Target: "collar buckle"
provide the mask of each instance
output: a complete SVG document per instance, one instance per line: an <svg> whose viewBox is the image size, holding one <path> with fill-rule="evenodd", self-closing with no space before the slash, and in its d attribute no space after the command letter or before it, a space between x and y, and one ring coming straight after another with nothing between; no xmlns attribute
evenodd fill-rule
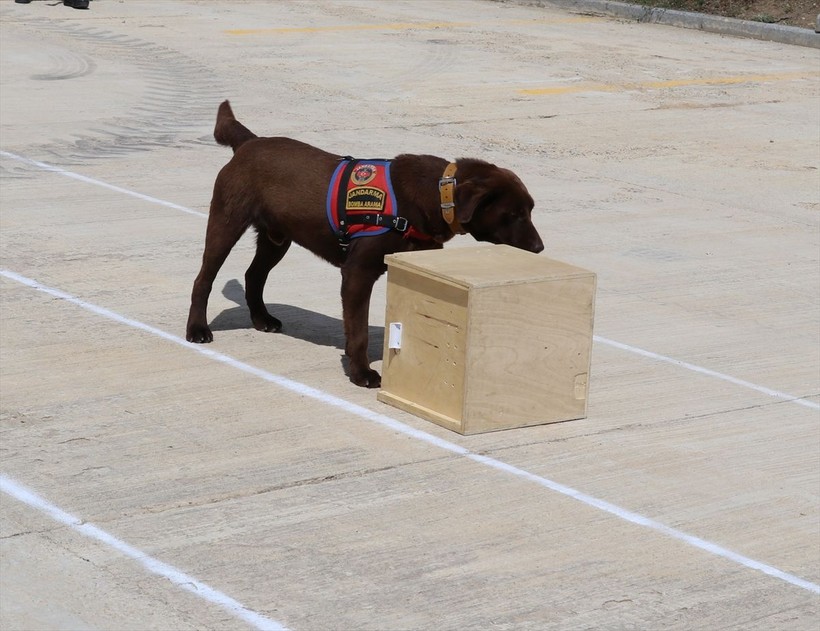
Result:
<svg viewBox="0 0 820 631"><path fill-rule="evenodd" d="M439 190L441 191L445 186L454 185L456 184L456 180L454 176L442 176L439 180Z"/></svg>

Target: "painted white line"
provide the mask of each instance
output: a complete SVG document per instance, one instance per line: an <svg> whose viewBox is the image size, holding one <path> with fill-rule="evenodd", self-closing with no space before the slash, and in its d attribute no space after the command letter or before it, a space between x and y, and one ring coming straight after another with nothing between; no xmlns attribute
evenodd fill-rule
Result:
<svg viewBox="0 0 820 631"><path fill-rule="evenodd" d="M146 195L117 186L45 163L27 158L7 151L0 151L0 156L7 157L32 166L73 179L104 188L145 201L174 209L189 214L201 217L208 217L207 213L203 213L199 211L157 198Z"/></svg>
<svg viewBox="0 0 820 631"><path fill-rule="evenodd" d="M668 357L595 335L594 341L658 361L666 362L688 370L726 381L742 387L812 409L820 409L820 404L786 393L778 391L683 361ZM0 151L0 155L52 172L81 181L99 186L143 200L179 210L186 213L206 218L207 214L170 202L119 187L54 166L5 151Z"/></svg>
<svg viewBox="0 0 820 631"><path fill-rule="evenodd" d="M287 631L287 628L280 623L247 608L234 599L170 565L156 559L126 543L91 523L85 521L63 510L5 475L0 474L0 491L13 498L43 513L52 519L91 539L95 540L137 562L149 572L164 578L180 588L219 607L261 631Z"/></svg>
<svg viewBox="0 0 820 631"><path fill-rule="evenodd" d="M711 377L729 382L735 385L747 388L772 397L777 398L812 409L820 410L820 404L790 394L765 387L716 371L636 347L595 335L593 339L597 342L652 359L658 361L669 363L682 368Z"/></svg>
<svg viewBox="0 0 820 631"><path fill-rule="evenodd" d="M36 281L7 270L0 270L0 275L41 292L67 301L96 314L154 335L269 382L295 393L337 408L343 411L491 468L514 475L626 521L652 530L714 555L820 595L820 585L811 582L750 558L718 545L572 488L493 458L472 452L459 445L414 428L383 414L368 409L297 381L271 373L200 345L192 344L181 338L144 323L126 317L104 308L86 302L63 291L45 286Z"/></svg>

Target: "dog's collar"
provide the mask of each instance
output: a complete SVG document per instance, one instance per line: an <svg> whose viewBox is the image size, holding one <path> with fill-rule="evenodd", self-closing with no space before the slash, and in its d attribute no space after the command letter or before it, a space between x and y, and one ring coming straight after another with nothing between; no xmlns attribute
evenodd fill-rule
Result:
<svg viewBox="0 0 820 631"><path fill-rule="evenodd" d="M456 183L455 174L457 167L456 163L449 163L445 169L443 174L439 181L440 203L442 216L454 234L465 234L465 231L456 217L454 200Z"/></svg>

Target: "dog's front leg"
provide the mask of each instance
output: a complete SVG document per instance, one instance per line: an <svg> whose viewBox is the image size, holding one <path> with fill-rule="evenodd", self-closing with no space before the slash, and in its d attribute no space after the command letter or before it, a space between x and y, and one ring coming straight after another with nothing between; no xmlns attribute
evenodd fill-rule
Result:
<svg viewBox="0 0 820 631"><path fill-rule="evenodd" d="M350 380L355 384L363 387L376 388L381 386L381 377L377 371L370 369L368 355L368 333L369 307L373 286L383 272L380 266L357 264L351 257L342 267L342 284L341 291L344 327L346 341L345 352L349 360Z"/></svg>

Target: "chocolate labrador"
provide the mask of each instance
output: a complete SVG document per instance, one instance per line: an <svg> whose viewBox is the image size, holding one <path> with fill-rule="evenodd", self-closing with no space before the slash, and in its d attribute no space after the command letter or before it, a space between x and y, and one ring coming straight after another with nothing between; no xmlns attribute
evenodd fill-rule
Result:
<svg viewBox="0 0 820 631"><path fill-rule="evenodd" d="M341 296L350 381L362 387L379 387L381 378L368 362L368 313L373 284L385 271L384 255L396 252L439 248L456 234L468 233L480 241L509 245L537 253L543 250L543 243L530 219L534 201L519 178L510 171L478 159L458 159L454 164L436 156L403 154L389 160L357 160L329 153L299 141L282 137L259 138L236 119L227 100L219 106L214 133L217 143L231 147L235 154L216 178L209 216L202 265L193 287L186 335L188 342L207 343L214 339L207 322L207 303L214 279L233 246L251 225L257 232L256 253L245 275L245 296L254 328L261 331L280 331L282 323L267 312L262 293L270 270L282 259L293 241L341 269Z"/></svg>

